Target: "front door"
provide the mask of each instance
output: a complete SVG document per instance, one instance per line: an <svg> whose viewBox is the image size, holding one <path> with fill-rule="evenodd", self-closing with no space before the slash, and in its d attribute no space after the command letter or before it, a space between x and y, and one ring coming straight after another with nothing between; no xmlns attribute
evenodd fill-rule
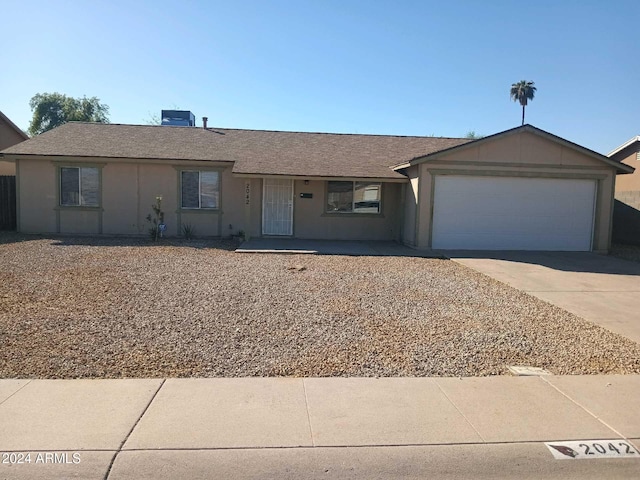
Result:
<svg viewBox="0 0 640 480"><path fill-rule="evenodd" d="M263 181L262 223L262 235L276 235L291 236L293 233L293 180L285 180L266 178Z"/></svg>

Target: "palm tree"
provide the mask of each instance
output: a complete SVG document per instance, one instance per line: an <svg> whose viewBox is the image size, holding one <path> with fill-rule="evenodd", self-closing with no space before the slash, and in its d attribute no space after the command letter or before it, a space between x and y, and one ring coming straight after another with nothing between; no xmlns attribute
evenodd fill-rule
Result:
<svg viewBox="0 0 640 480"><path fill-rule="evenodd" d="M524 125L525 113L525 108L529 100L533 100L536 90L536 88L533 81L522 80L522 81L512 84L510 92L510 96L513 101L519 101L522 106L522 125Z"/></svg>

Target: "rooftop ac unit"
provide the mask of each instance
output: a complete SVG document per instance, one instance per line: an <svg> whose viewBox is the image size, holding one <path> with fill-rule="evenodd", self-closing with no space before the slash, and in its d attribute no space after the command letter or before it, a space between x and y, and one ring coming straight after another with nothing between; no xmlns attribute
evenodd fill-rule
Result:
<svg viewBox="0 0 640 480"><path fill-rule="evenodd" d="M161 110L162 121L161 125L178 126L195 126L195 118L194 114L190 111L176 110Z"/></svg>

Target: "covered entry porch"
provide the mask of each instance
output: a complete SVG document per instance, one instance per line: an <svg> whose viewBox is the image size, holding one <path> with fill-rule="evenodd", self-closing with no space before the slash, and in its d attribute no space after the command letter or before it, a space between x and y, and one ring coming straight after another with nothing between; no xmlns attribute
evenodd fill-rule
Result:
<svg viewBox="0 0 640 480"><path fill-rule="evenodd" d="M291 177L267 176L244 178L245 234L250 239L257 238L360 241L401 241L402 195L406 181L385 182L380 179L320 177Z"/></svg>

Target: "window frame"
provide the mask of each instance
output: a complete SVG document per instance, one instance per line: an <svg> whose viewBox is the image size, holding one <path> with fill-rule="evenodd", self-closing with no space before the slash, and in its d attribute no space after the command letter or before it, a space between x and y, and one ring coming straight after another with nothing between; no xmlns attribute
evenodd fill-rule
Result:
<svg viewBox="0 0 640 480"><path fill-rule="evenodd" d="M102 205L102 165L90 164L76 164L62 163L57 166L57 197L58 195L57 207L67 209L100 209ZM78 204L67 204L63 203L62 169L74 169L78 170ZM88 168L97 170L97 190L96 194L97 204L90 204L82 203L82 169L90 169Z"/></svg>
<svg viewBox="0 0 640 480"><path fill-rule="evenodd" d="M327 180L325 183L325 191L324 214L327 215L350 215L361 216L365 215L374 216L381 216L383 213L383 194L384 182L379 181L357 180ZM356 198L355 192L356 192L356 183L379 185L380 189L379 190L380 194L378 202L379 205L378 212L364 212L355 210ZM329 198L329 182L351 183L352 187L351 192L352 192L351 209L350 211L332 211L328 210Z"/></svg>
<svg viewBox="0 0 640 480"><path fill-rule="evenodd" d="M192 212L212 212L219 211L221 207L222 194L221 179L221 169L203 168L195 168L183 168L179 169L178 174L179 198L179 209L183 211ZM183 172L193 172L198 173L198 207L187 207L183 206ZM202 173L216 173L217 177L217 205L214 207L202 207L202 184L201 179Z"/></svg>

